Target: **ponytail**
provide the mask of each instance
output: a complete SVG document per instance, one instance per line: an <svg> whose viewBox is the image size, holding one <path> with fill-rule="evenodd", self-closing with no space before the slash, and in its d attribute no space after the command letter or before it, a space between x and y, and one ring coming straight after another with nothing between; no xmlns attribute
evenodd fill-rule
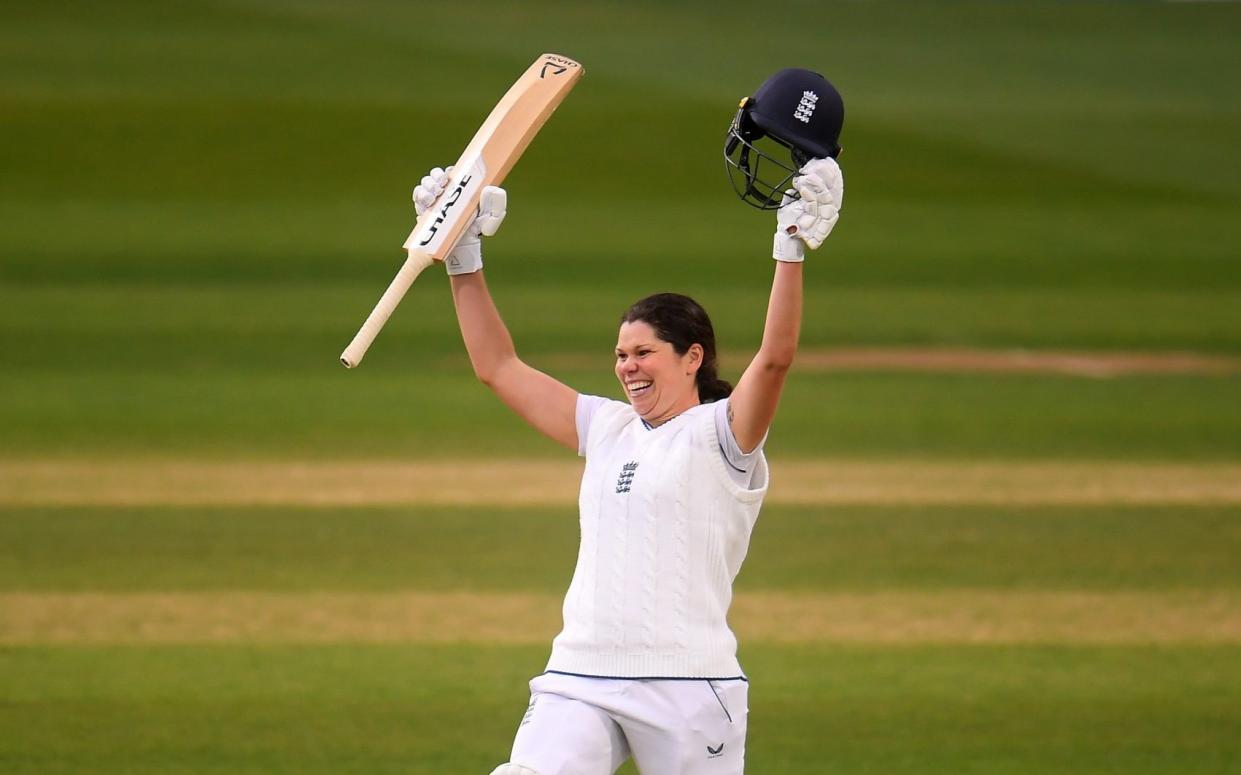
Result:
<svg viewBox="0 0 1241 775"><path fill-rule="evenodd" d="M698 388L699 398L702 403L708 403L728 398L734 387L727 381L714 376L708 379L704 378L701 368L696 379Z"/></svg>

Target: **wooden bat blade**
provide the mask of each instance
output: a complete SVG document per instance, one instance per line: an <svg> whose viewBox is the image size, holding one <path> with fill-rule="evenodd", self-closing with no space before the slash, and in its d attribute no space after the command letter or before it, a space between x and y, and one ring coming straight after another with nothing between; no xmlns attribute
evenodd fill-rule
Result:
<svg viewBox="0 0 1241 775"><path fill-rule="evenodd" d="M477 209L482 188L492 185L500 185L532 140L585 71L576 61L554 54L544 54L537 59L514 84L495 107L456 162L445 191L419 219L403 246L408 249L415 246L425 249L435 260L443 260L452 250Z"/></svg>
<svg viewBox="0 0 1241 775"><path fill-rule="evenodd" d="M408 252L407 260L351 343L341 355L341 361L348 368L356 367L385 323L420 272L434 261L442 261L452 252L477 211L482 190L487 186L500 185L534 137L584 73L584 69L574 60L548 52L538 57L501 99L479 129L454 166L445 190L419 218L403 246Z"/></svg>

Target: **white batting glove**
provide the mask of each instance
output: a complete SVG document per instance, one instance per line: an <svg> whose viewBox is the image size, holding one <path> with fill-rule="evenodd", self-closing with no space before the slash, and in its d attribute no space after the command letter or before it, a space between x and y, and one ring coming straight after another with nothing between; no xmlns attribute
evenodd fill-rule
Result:
<svg viewBox="0 0 1241 775"><path fill-rule="evenodd" d="M497 232L506 215L507 195L505 189L487 185L480 194L479 213L466 229L454 250L444 260L448 275L465 274L475 272L482 268L481 249L481 236L492 236ZM435 167L423 178L412 194L417 216L421 216L446 188L453 167L443 169Z"/></svg>
<svg viewBox="0 0 1241 775"><path fill-rule="evenodd" d="M494 186L483 187L480 196L479 213L467 228L454 250L444 262L449 275L465 274L475 272L482 268L481 245L481 236L491 236L495 234L507 213L507 194L504 189Z"/></svg>
<svg viewBox="0 0 1241 775"><path fill-rule="evenodd" d="M843 174L834 159L813 159L802 167L798 176L792 180L794 189L800 198L792 199L793 190L786 193L777 212L778 227L774 237L773 258L780 261L803 262L805 246L813 250L820 246L837 222L840 208L843 202Z"/></svg>

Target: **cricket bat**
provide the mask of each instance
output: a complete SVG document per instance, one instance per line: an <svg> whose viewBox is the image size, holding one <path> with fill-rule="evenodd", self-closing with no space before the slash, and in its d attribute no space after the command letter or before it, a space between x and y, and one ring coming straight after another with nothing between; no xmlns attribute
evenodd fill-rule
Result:
<svg viewBox="0 0 1241 775"><path fill-rule="evenodd" d="M420 216L403 246L407 252L407 259L339 360L348 368L356 367L398 304L419 274L434 261L443 261L452 251L477 211L482 189L490 185L499 185L546 121L584 73L582 66L574 60L548 52L538 57L501 99L456 162L444 193Z"/></svg>

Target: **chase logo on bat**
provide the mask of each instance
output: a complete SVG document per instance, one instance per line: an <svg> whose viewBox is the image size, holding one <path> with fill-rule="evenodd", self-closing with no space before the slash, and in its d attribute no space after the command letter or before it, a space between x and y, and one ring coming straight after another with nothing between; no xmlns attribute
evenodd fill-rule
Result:
<svg viewBox="0 0 1241 775"><path fill-rule="evenodd" d="M579 67L578 63L571 60L552 55L547 55L540 72L540 79L545 78L550 68L553 75L561 75L571 68Z"/></svg>
<svg viewBox="0 0 1241 775"><path fill-rule="evenodd" d="M428 228L427 236L417 244L424 248L434 238L439 227L445 220L449 211L459 200L466 187L472 178L472 175L467 174L461 180L456 187L451 193L445 203L440 210L434 222Z"/></svg>

